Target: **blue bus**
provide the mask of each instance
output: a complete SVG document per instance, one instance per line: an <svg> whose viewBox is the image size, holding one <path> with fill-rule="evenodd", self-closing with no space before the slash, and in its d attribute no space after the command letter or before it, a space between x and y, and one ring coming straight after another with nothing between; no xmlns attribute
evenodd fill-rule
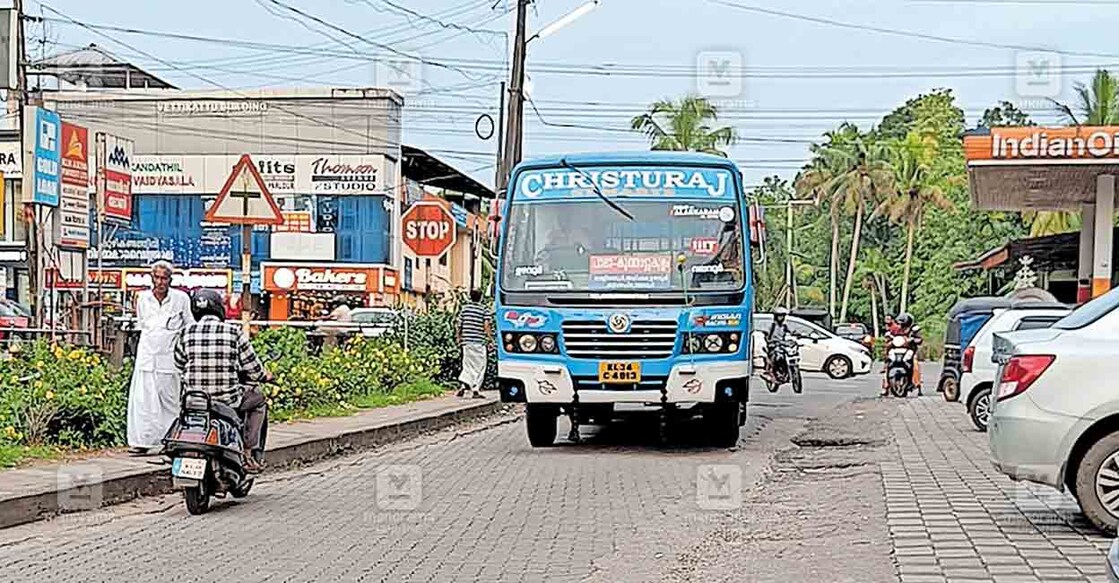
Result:
<svg viewBox="0 0 1119 583"><path fill-rule="evenodd" d="M748 220L741 174L731 161L717 156L679 152L633 152L601 154L578 154L525 161L512 171L502 213L495 289L499 385L502 401L526 403L527 434L533 447L548 446L556 440L558 416L565 415L571 420L570 440L578 442L580 423L606 423L618 413L646 410L660 414L661 439L670 420L678 416L702 415L711 441L723 447L735 444L745 420L750 371L750 325L753 301Z"/></svg>

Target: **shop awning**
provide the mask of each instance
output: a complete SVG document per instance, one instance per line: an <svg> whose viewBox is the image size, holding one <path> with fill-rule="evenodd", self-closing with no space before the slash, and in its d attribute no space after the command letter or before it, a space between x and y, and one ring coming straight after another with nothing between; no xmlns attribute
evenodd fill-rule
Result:
<svg viewBox="0 0 1119 583"><path fill-rule="evenodd" d="M953 267L960 270L977 269L988 270L1004 267L1018 269L1018 260L1029 255L1034 261L1031 267L1036 270L1051 270L1076 269L1079 255L1079 232L1072 232L1041 237L1018 239L988 251L973 260L956 263ZM1115 228L1114 234L1119 239L1119 228Z"/></svg>
<svg viewBox="0 0 1119 583"><path fill-rule="evenodd" d="M402 145L402 174L406 178L428 187L443 189L452 192L471 195L484 199L492 199L496 197L494 191L467 175L420 149L412 146ZM452 195L444 198L454 198Z"/></svg>

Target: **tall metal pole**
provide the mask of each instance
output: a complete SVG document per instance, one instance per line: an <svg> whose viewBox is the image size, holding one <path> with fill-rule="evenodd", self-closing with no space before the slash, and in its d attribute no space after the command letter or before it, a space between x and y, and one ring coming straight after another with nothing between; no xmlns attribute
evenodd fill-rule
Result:
<svg viewBox="0 0 1119 583"><path fill-rule="evenodd" d="M787 201L786 234L786 286L785 307L791 310L794 291L793 251L793 224L792 201Z"/></svg>
<svg viewBox="0 0 1119 583"><path fill-rule="evenodd" d="M506 141L504 145L504 168L510 171L521 159L523 128L524 83L525 73L526 45L526 22L529 0L517 0L517 17L509 95ZM504 186L504 179L501 186Z"/></svg>
<svg viewBox="0 0 1119 583"><path fill-rule="evenodd" d="M24 20L24 0L14 0L13 5L16 20L16 36L15 43L17 71L16 88L18 119L22 150L27 151L29 137L26 131L25 106L28 101L26 70L26 54ZM23 204L23 218L26 222L25 243L28 259L29 294L32 312L35 316L36 327L42 327L43 315L40 303L39 260L37 241L37 214L34 204ZM24 164L23 182L33 181L35 172L33 165ZM31 148L34 144L32 137Z"/></svg>
<svg viewBox="0 0 1119 583"><path fill-rule="evenodd" d="M97 263L96 296L98 300L96 304L94 329L96 336L97 347L101 348L104 339L103 324L103 301L104 297L103 282L103 248L105 239L104 234L104 202L106 186L105 169L107 158L107 151L106 138L104 133L98 132L95 137L96 143L96 166L95 171L97 176L96 197L97 237L97 248L98 252Z"/></svg>

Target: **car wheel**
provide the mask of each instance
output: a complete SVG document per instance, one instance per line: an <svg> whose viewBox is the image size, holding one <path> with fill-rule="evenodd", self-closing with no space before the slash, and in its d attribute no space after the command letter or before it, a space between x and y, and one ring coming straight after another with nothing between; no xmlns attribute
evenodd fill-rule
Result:
<svg viewBox="0 0 1119 583"><path fill-rule="evenodd" d="M991 407L990 409L991 388L986 388L978 389L970 400L968 409L970 418L977 429L982 432L986 432L990 417Z"/></svg>
<svg viewBox="0 0 1119 583"><path fill-rule="evenodd" d="M952 402L958 401L960 396L960 389L958 380L952 377L947 377L941 381L940 388L945 401Z"/></svg>
<svg viewBox="0 0 1119 583"><path fill-rule="evenodd" d="M825 362L824 369L828 376L834 380L844 379L851 376L852 366L850 359L841 355L834 355Z"/></svg>
<svg viewBox="0 0 1119 583"><path fill-rule="evenodd" d="M1119 431L1104 437L1091 446L1085 454L1076 470L1075 495L1085 515L1096 527L1105 532L1114 533L1119 525Z"/></svg>

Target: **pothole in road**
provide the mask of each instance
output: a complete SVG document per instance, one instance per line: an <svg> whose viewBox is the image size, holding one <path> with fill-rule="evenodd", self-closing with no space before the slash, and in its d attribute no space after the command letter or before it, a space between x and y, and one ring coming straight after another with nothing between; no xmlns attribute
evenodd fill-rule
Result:
<svg viewBox="0 0 1119 583"><path fill-rule="evenodd" d="M843 448L865 446L877 446L885 444L885 440L866 437L838 436L796 436L791 441L796 445L803 448Z"/></svg>

